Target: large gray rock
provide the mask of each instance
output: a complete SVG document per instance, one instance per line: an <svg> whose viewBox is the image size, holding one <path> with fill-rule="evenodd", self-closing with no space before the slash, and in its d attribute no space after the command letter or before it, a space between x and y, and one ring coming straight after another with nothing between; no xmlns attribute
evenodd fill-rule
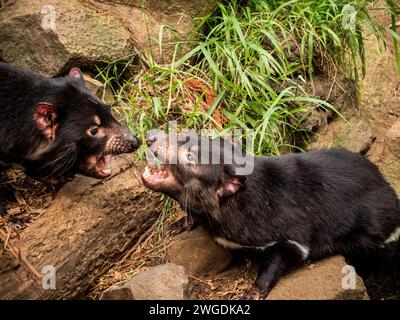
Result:
<svg viewBox="0 0 400 320"><path fill-rule="evenodd" d="M54 0L50 2L46 0L19 0L7 2L0 10L0 56L7 62L50 75L55 75L65 71L72 66L80 66L91 67L98 63L105 61L126 60L134 53L130 40L130 34L117 19L109 15L102 15L85 5L82 1L74 0L70 1Z"/></svg>
<svg viewBox="0 0 400 320"><path fill-rule="evenodd" d="M195 29L196 25L194 18L205 16L217 7L217 0L148 0L144 1L140 0L97 0L96 2L101 9L119 18L130 32L136 48L145 55L151 55L154 60L159 63L171 63L176 55L175 60L176 60L191 49L193 45L188 43L195 38ZM181 43L175 52L177 42Z"/></svg>
<svg viewBox="0 0 400 320"><path fill-rule="evenodd" d="M60 74L73 66L77 66L90 68L102 62L121 60L128 60L138 52L151 55L154 60L159 63L168 63L172 61L176 53L176 59L192 48L188 44L195 35L195 23L193 18L203 16L209 13L217 4L216 0L209 1L201 0L188 1L184 0L146 0L143 7L140 0L131 1L125 0L116 1L112 0L106 1L74 0L70 1L54 0L50 2L46 0L20 0L6 2L0 9L0 57L7 62L21 66L50 75ZM175 53L176 42L185 42L183 43Z"/></svg>
<svg viewBox="0 0 400 320"><path fill-rule="evenodd" d="M131 280L115 285L103 293L101 297L102 300L177 300L189 299L191 291L191 285L190 285L187 273L184 268L184 267L169 263L151 268L134 276Z"/></svg>
<svg viewBox="0 0 400 320"><path fill-rule="evenodd" d="M184 232L174 237L173 243L169 248L167 253L170 261L175 264L184 266L188 273L195 276L198 275L213 274L218 273L226 269L232 261L232 256L230 252L217 244L207 231L201 226L190 232Z"/></svg>
<svg viewBox="0 0 400 320"><path fill-rule="evenodd" d="M310 266L302 268L292 273L280 280L276 286L267 297L268 300L368 300L369 298L362 279L356 275L346 263L343 257L338 256L320 261Z"/></svg>
<svg viewBox="0 0 400 320"><path fill-rule="evenodd" d="M376 138L376 136L373 131L365 121L361 120L355 124L351 127L350 131L344 138L344 140L341 146L351 151L358 153L365 154L370 148L372 144Z"/></svg>

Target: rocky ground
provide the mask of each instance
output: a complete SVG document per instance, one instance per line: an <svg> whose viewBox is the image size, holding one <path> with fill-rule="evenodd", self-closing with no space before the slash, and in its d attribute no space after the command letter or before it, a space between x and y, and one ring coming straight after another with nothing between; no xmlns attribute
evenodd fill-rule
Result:
<svg viewBox="0 0 400 320"><path fill-rule="evenodd" d="M158 0L125 0L77 0L67 1L55 0L50 3L46 0L21 0L17 1L0 1L0 57L6 62L50 75L59 75L74 66L84 67L89 69L106 61L128 61L140 55L145 60L150 56L159 63L169 63L191 48L183 47L175 53L175 45L177 41L187 41L194 37L195 24L193 18L205 16L216 7L217 0L208 1L202 0L191 1L179 0L170 1ZM26 37L26 30L30 31ZM163 45L159 43L160 39Z"/></svg>

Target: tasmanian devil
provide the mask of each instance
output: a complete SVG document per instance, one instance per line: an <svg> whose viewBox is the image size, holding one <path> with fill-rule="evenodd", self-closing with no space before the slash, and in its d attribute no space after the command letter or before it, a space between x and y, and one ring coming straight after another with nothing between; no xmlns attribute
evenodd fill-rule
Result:
<svg viewBox="0 0 400 320"><path fill-rule="evenodd" d="M139 141L128 130L117 122L112 115L110 106L105 105L86 88L81 72L76 68L71 69L67 76L52 78L31 72L0 62L0 161L6 164L12 164L23 168L32 177L40 180L55 181L78 173L97 178L105 178L111 174L106 161L106 155L132 152L138 147Z"/></svg>
<svg viewBox="0 0 400 320"><path fill-rule="evenodd" d="M249 250L260 259L259 272L254 284L244 295L245 299L264 299L282 275L310 260L317 260L340 253L363 276L379 270L378 263L393 263L399 246L400 230L400 210L398 197L375 165L362 156L342 149L325 149L304 153L270 157L252 157L238 156L231 143L220 139L210 140L204 137L191 134L168 136L160 132L147 134L147 143L155 161L149 161L151 170L148 166L142 176L144 184L151 189L167 194L177 200L188 215L176 224L191 230L199 221L208 224L218 243L228 248Z"/></svg>

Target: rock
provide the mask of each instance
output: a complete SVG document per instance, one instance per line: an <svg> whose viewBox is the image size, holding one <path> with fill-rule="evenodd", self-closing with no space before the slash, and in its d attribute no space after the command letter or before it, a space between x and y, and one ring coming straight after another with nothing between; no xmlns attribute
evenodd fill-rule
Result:
<svg viewBox="0 0 400 320"><path fill-rule="evenodd" d="M78 299L86 297L96 279L110 268L117 258L125 254L156 221L164 205L162 197L146 188L137 176L144 168L144 162L133 162L134 155L120 155L112 158L110 164L113 171L111 176L103 180L78 175L73 181L68 182L60 189L48 208L30 224L18 233L18 238L10 239L9 243L18 247L21 253L21 261L17 260L17 268L10 263L10 256L0 255L0 300L37 299ZM34 275L50 275L43 270L44 267L55 267L56 287L52 291L42 285L42 281L37 281ZM28 270L22 262L27 260L32 267Z"/></svg>
<svg viewBox="0 0 400 320"><path fill-rule="evenodd" d="M346 78L341 79L332 81L328 76L322 74L314 75L312 83L307 83L305 90L315 98L327 101L334 106L336 110L340 111L352 109L357 109L358 105L355 82L353 80ZM336 114L332 111L331 111L331 117Z"/></svg>
<svg viewBox="0 0 400 320"><path fill-rule="evenodd" d="M291 273L287 276L279 281L277 285L271 292L267 298L269 300L368 300L369 298L362 279L354 273L354 279L351 275L352 267L347 265L343 257L338 256L320 261L314 264ZM344 286L352 285L353 278L355 285L354 289L345 289Z"/></svg>
<svg viewBox="0 0 400 320"><path fill-rule="evenodd" d="M134 300L134 298L131 290L127 287L119 287L115 286L107 290L102 294L101 299L102 300Z"/></svg>
<svg viewBox="0 0 400 320"><path fill-rule="evenodd" d="M7 2L0 12L0 57L7 62L49 75L55 75L67 71L71 66L92 67L96 64L106 61L127 60L133 53L133 48L130 41L130 34L117 19L109 15L101 15L87 5L83 1L75 0L70 1L54 0L50 2L46 0L20 0Z"/></svg>
<svg viewBox="0 0 400 320"><path fill-rule="evenodd" d="M190 232L184 232L174 237L172 241L173 243L169 248L167 253L170 261L175 264L184 266L188 273L188 274L196 276L197 275L212 274L218 273L226 269L232 261L232 254L227 250L217 244L204 227L201 226Z"/></svg>
<svg viewBox="0 0 400 320"><path fill-rule="evenodd" d="M319 110L315 108L312 108L307 110L301 111L300 112L304 114L304 120L301 125L304 129L310 132L315 132L323 130L327 125L328 123L328 115L326 111L324 110Z"/></svg>
<svg viewBox="0 0 400 320"><path fill-rule="evenodd" d="M115 16L123 22L131 34L136 48L142 53L146 55L151 54L152 58L158 63L166 64L172 62L176 54L175 61L176 60L191 49L190 40L194 39L196 25L193 18L205 16L217 7L217 0L148 0L144 1L140 0L97 0L98 7ZM181 42L177 52L175 53L176 43ZM162 44L160 47L160 38Z"/></svg>
<svg viewBox="0 0 400 320"><path fill-rule="evenodd" d="M90 74L89 74L85 72L83 74L84 81L85 79L85 84L89 91L91 91L91 92L105 103L111 105L115 104L115 100L110 88L105 85L105 84L98 80L93 78Z"/></svg>
<svg viewBox="0 0 400 320"><path fill-rule="evenodd" d="M90 68L97 64L109 61L128 60L138 52L152 54L152 59L159 63L171 63L175 54L177 59L192 48L189 44L195 35L195 27L194 18L203 16L211 12L217 6L217 0L208 1L204 0L187 1L183 0L133 0L108 1L74 0L70 1L54 0L50 3L46 0L21 0L7 2L3 5L0 14L0 58L7 62L49 75L57 75L67 71L70 67L75 66ZM180 45L179 50L175 51L177 41L186 45Z"/></svg>
<svg viewBox="0 0 400 320"><path fill-rule="evenodd" d="M184 268L184 267L169 263L154 267L135 275L132 279L120 284L113 286L102 294L101 300L117 300L121 299L128 300L132 299L139 300L183 300L189 298L192 288L189 282L188 275Z"/></svg>
<svg viewBox="0 0 400 320"><path fill-rule="evenodd" d="M386 134L385 141L385 152L388 153L388 152L392 154L397 158L399 158L400 156L400 120L397 120L387 132Z"/></svg>
<svg viewBox="0 0 400 320"><path fill-rule="evenodd" d="M361 120L357 123L351 127L350 131L344 139L341 146L351 151L363 154L367 153L376 137L374 133L367 123Z"/></svg>

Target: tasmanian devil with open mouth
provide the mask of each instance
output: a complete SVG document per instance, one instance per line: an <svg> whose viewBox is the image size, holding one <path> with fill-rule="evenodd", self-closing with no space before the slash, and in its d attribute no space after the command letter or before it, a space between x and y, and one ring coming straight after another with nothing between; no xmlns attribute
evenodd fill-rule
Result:
<svg viewBox="0 0 400 320"><path fill-rule="evenodd" d="M294 268L302 265L311 260L317 260L339 254L344 256L360 275L365 276L384 269L399 263L400 213L399 201L394 191L375 165L362 156L342 149L324 149L306 153L272 157L254 157L238 156L232 144L222 139L213 140L193 134L167 135L161 132L150 132L146 137L152 159L142 176L144 184L151 189L168 195L177 200L188 215L176 223L176 228L190 230L199 222L208 224L218 243L228 248L249 251L260 260L259 272L254 284L244 295L244 299L264 299L280 278Z"/></svg>
<svg viewBox="0 0 400 320"><path fill-rule="evenodd" d="M118 123L111 113L111 107L103 103L86 88L81 72L76 68L71 69L67 76L55 78L48 77L34 73L0 62L0 161L6 164L13 164L22 167L31 177L41 180L54 182L62 178L70 177L77 173L101 179L111 175L111 170L107 163L106 156L132 152L137 149L139 142L127 129Z"/></svg>

